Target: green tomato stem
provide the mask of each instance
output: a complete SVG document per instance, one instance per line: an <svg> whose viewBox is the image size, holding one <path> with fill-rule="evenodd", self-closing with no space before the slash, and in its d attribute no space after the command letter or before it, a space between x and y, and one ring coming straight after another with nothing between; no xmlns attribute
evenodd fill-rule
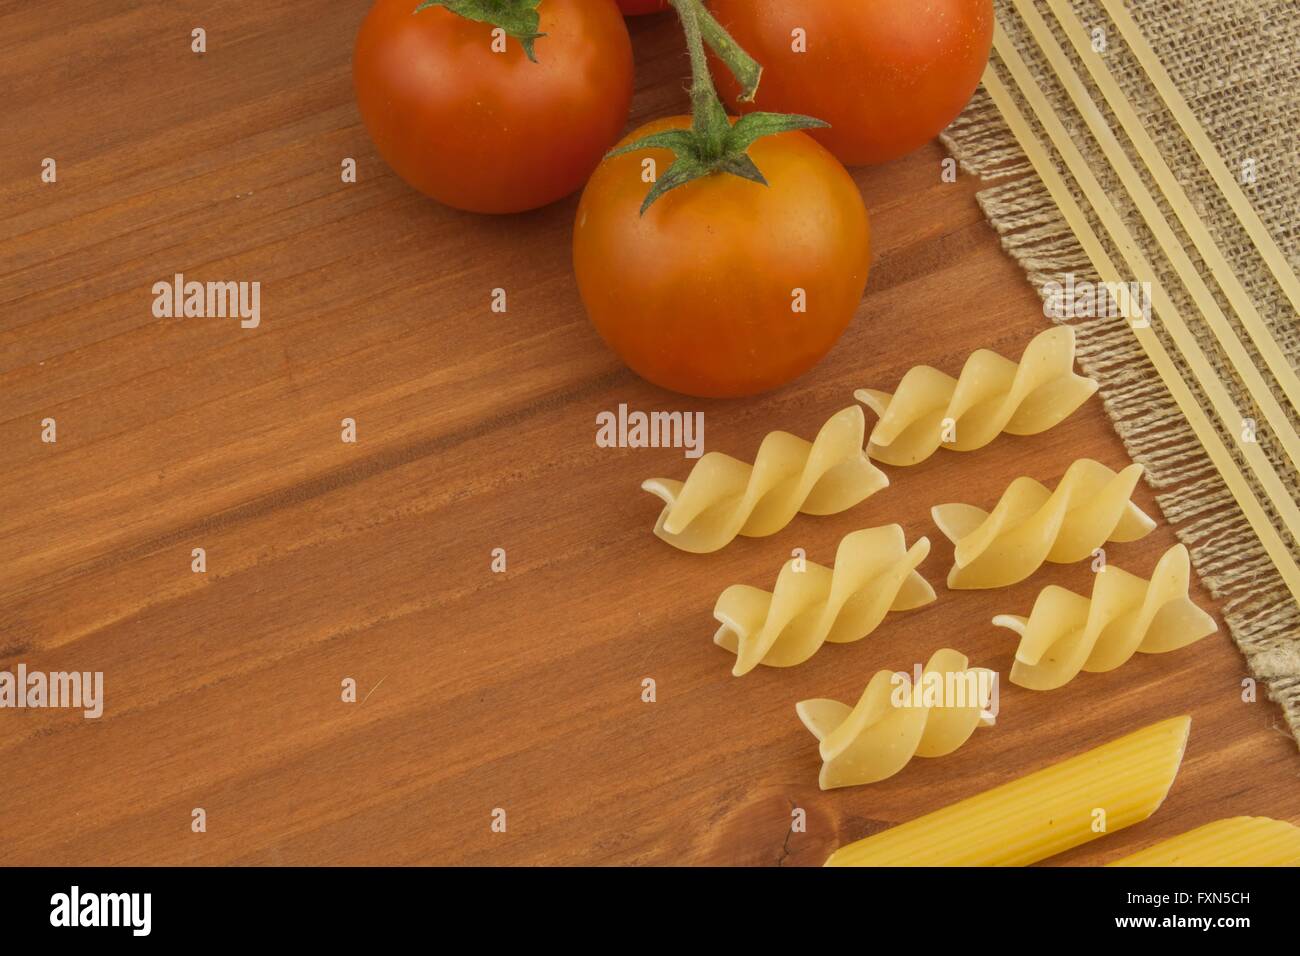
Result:
<svg viewBox="0 0 1300 956"><path fill-rule="evenodd" d="M742 48L716 19L701 0L692 0L696 9L701 33L706 44L727 67L741 87L738 100L752 103L758 90L763 73L763 67Z"/></svg>
<svg viewBox="0 0 1300 956"><path fill-rule="evenodd" d="M723 140L729 125L725 110L714 85L705 52L699 17L700 0L670 0L679 15L685 36L692 69L691 95L693 115L693 128L703 141L703 159L715 159L722 154Z"/></svg>
<svg viewBox="0 0 1300 956"><path fill-rule="evenodd" d="M675 158L669 169L656 177L641 207L642 216L664 194L696 180L717 174L733 175L766 187L767 181L748 154L749 147L759 139L791 131L826 127L824 122L806 115L751 112L732 123L714 85L705 50L707 42L737 77L743 88L751 98L761 76L761 67L746 54L707 11L700 0L669 0L679 17L686 38L692 69L692 126L688 129L664 129L613 149L606 157L610 158L650 148L671 150Z"/></svg>

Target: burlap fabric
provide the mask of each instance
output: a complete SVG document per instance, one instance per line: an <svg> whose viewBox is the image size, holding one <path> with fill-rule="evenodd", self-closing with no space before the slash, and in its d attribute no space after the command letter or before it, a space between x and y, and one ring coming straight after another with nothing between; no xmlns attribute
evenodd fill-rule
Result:
<svg viewBox="0 0 1300 956"><path fill-rule="evenodd" d="M1300 610L1123 318L1065 318L1077 330L1081 368L1101 382L1104 405L1134 460L1143 464L1166 518L1190 550L1197 573L1221 602L1228 627L1253 673L1281 705L1293 735L1300 741ZM1126 0L1128 10L1294 270L1300 269L1300 3L1293 0ZM1092 266L982 87L966 111L945 133L944 143L965 169L993 182L978 196L987 217L1040 293L1048 282L1099 280ZM1300 320L1144 71L1097 0L1072 0L1072 8L1094 40L1102 30L1105 62L1265 320L1293 368L1300 364ZM997 0L998 18L1122 216L1240 409L1248 416L1255 405L1111 167L1009 0ZM1046 5L1038 0L1038 8L1160 204L1163 213L1237 329L1237 319L1096 88ZM1257 439L1294 498L1300 498L1300 472L1263 427ZM1088 200L1055 154L1057 164L1114 260L1122 262ZM1242 335L1253 360L1298 428L1300 423L1246 335ZM1184 379L1216 421L1201 387L1180 360ZM1179 354L1156 316L1153 322L1171 356ZM1010 76L995 55L992 67L1014 93ZM1299 561L1300 552L1279 521L1274 522ZM1237 455L1237 436L1223 430L1224 443ZM1016 93L1021 110L1033 120L1028 104Z"/></svg>

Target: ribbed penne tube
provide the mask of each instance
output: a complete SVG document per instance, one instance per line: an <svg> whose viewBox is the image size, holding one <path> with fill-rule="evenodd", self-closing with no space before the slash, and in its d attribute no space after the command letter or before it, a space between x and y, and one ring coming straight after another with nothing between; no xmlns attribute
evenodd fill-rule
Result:
<svg viewBox="0 0 1300 956"><path fill-rule="evenodd" d="M894 466L914 465L928 458L940 447L962 452L983 448L1004 431L1016 435L1031 435L1046 431L1068 417L1096 391L1098 382L1074 373L1075 330L1065 325L1040 332L1028 345L1018 363L989 350L974 351L956 379L930 366L917 366L906 372L894 394L870 389L856 390L855 397L879 415L867 448L870 457Z"/></svg>
<svg viewBox="0 0 1300 956"><path fill-rule="evenodd" d="M830 417L812 443L780 430L765 436L752 466L722 453L709 452L697 462L685 482L657 478L645 481L641 487L665 502L654 529L657 536L677 548L698 554L719 550L739 535L762 538L783 529L798 512L825 516L846 510L888 485L888 478L871 463L864 450L865 418L860 407L854 405Z"/></svg>
<svg viewBox="0 0 1300 956"><path fill-rule="evenodd" d="M1300 828L1286 822L1264 817L1239 816L1210 823L1159 843L1107 865L1121 867L1263 867L1300 866Z"/></svg>
<svg viewBox="0 0 1300 956"><path fill-rule="evenodd" d="M996 689L997 673L983 668L968 668L968 658L953 649L941 649L933 655L915 684L905 672L877 671L854 708L830 699L803 700L796 705L797 715L818 740L823 763L818 780L822 790L877 782L898 773L914 756L937 757L949 754L966 742L977 727L992 725L995 717L988 711Z"/></svg>
<svg viewBox="0 0 1300 956"><path fill-rule="evenodd" d="M746 585L731 585L720 595L713 613L721 625L713 637L716 644L738 655L732 673L740 677L760 664L788 668L811 658L824 642L845 643L859 640L877 628L888 611L909 610L934 601L935 591L915 569L929 552L929 541L922 536L909 550L902 528L897 524L853 532L840 540L833 569L810 561L791 559L781 568L773 592Z"/></svg>
<svg viewBox="0 0 1300 956"><path fill-rule="evenodd" d="M1040 591L1029 617L997 615L992 623L1015 631L1021 638L1010 675L1012 683L1034 690L1051 690L1070 682L1080 671L1105 672L1121 666L1135 653L1162 653L1184 647L1218 630L1213 617L1193 603L1189 597L1190 561L1186 547L1180 544L1171 547L1159 560L1149 582L1110 564L1095 575L1091 599L1053 585Z"/></svg>
<svg viewBox="0 0 1300 956"><path fill-rule="evenodd" d="M1158 722L1084 753L836 850L826 863L831 866L1010 866L1031 864L1146 819L1161 805L1173 782L1182 759L1190 727L1191 717L1181 716Z"/></svg>
<svg viewBox="0 0 1300 956"><path fill-rule="evenodd" d="M1070 465L1054 492L1030 477L1015 478L991 513L967 504L945 504L932 507L932 517L945 536L955 543L954 564L946 580L950 589L978 589L1008 586L1027 578L1045 562L1069 563L1086 559L1105 542L1130 542L1146 536L1156 523L1129 500L1143 470L1136 463L1117 473L1093 459L1079 459Z"/></svg>

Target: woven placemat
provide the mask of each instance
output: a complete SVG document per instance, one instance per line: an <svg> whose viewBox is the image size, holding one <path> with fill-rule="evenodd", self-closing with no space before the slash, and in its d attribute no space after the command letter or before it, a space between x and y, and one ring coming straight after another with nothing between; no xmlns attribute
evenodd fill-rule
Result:
<svg viewBox="0 0 1300 956"><path fill-rule="evenodd" d="M1226 623L1254 675L1281 706L1291 731L1300 743L1300 608L1123 316L1051 318L1076 328L1081 368L1101 382L1103 403L1133 459L1143 464L1165 516L1191 552L1196 570L1221 605ZM1290 266L1300 272L1300 11L1295 0L1105 0L1124 6ZM1233 327L1241 331L1236 316L1079 59L1064 30L1082 28L1195 207L1196 212L1260 313L1287 364L1300 367L1300 318L1133 50L1126 45L1103 0L1072 0L1068 5L1080 22L1063 24L1043 0L1032 0L1112 129ZM985 214L1041 295L1053 283L1100 281L1089 259L983 86L967 109L944 134L944 143L963 168L993 183L978 195ZM998 21L1097 177L1239 409L1260 424L1256 439L1294 500L1300 500L1300 472L1265 426L1257 406L1078 111L1012 0L997 0ZM1240 456L1239 437L1215 416L1203 390L1156 317L1152 319L1157 333L1262 502L1269 501ZM1089 200L1054 152L1063 175L1113 260L1122 261ZM1296 428L1300 421L1247 335L1241 334L1251 358ZM1044 142L1049 140L996 55L990 64ZM1297 562L1300 550L1275 512L1268 515Z"/></svg>

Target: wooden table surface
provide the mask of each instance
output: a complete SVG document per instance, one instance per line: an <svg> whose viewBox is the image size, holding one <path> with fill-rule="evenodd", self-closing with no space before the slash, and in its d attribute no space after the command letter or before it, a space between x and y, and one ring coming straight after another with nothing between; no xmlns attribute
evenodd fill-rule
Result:
<svg viewBox="0 0 1300 956"><path fill-rule="evenodd" d="M1025 613L1045 583L1090 589L1088 566L1055 566L1000 592L948 592L941 584L952 554L927 512L943 500L990 504L1019 473L1052 483L1083 454L1120 468L1127 459L1096 398L1055 431L890 472L893 486L839 517L799 517L777 537L741 540L712 557L679 554L650 533L660 504L637 488L646 476L683 477L691 466L679 450L597 448L594 416L618 408L705 411L707 448L747 457L778 426L809 437L863 385L890 389L913 363L957 371L969 351L986 345L1013 357L1045 323L1038 299L979 212L974 182L942 183L938 144L889 166L855 172L874 221L875 268L853 327L826 361L795 384L756 400L705 403L662 392L633 376L603 347L584 317L568 259L575 198L529 215L489 219L444 209L409 190L381 163L360 124L350 88L350 45L367 3L0 2L4 142L0 175L0 669L104 671L106 710L99 721L65 710L0 710L0 862L33 864L819 864L836 845L944 805L1169 715L1192 714L1191 746L1168 801L1150 821L1060 856L1055 863L1099 863L1225 815L1264 814L1300 823L1300 757L1271 702L1242 702L1243 659L1225 634L1042 694L1004 685L998 722L948 758L918 761L878 785L820 793L816 744L794 715L794 702L819 695L853 701L877 668L909 669L942 645L1006 673L1016 641L988 621L997 612ZM793 547L828 565L844 533L893 521L935 545L922 570L940 590L936 604L891 618L865 641L825 649L802 667L731 677L731 656L711 644L713 600L734 581L769 587ZM228 319L154 319L151 286L175 275L262 282L262 325L249 330ZM685 109L685 55L671 18L633 24L639 71L632 123ZM1164 525L1142 542L1112 548L1113 562L1145 575L1175 535ZM491 289L508 289L509 313L490 312ZM807 833L790 832L792 807L807 810ZM343 158L357 159L358 182L340 182ZM207 30L207 54L189 50L195 26ZM341 419L357 420L357 443L341 442ZM57 183L40 180L44 157L57 159ZM41 442L42 419L57 420L57 443ZM358 703L340 700L344 678L357 681ZM494 548L506 549L507 572L491 572ZM207 832L191 832L193 809L206 810ZM208 571L191 571L192 549L202 547ZM642 702L642 679L656 681L657 701ZM492 832L493 809L506 810L506 832ZM1158 514L1145 485L1136 500Z"/></svg>

